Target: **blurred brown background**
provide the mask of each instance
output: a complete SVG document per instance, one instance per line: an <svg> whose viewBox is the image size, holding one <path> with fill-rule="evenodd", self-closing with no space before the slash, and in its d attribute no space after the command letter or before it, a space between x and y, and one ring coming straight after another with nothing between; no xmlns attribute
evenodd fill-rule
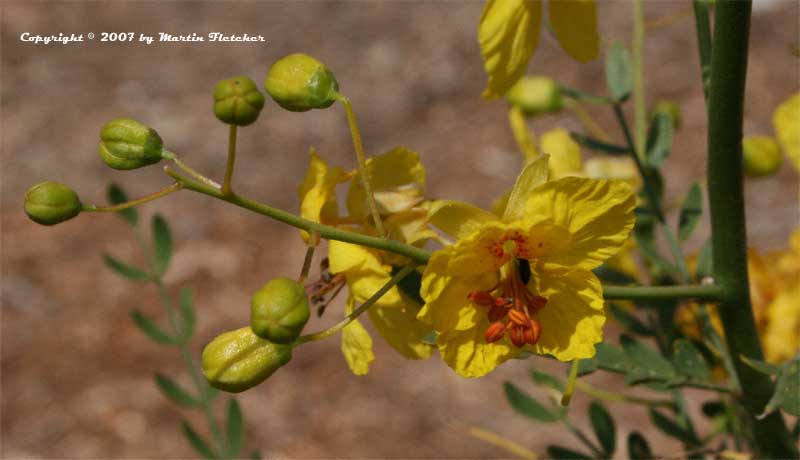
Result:
<svg viewBox="0 0 800 460"><path fill-rule="evenodd" d="M187 2L6 2L2 3L2 456L6 458L185 458L194 455L178 430L181 416L206 430L199 416L169 404L152 383L152 373L161 372L188 384L178 353L152 344L131 323L128 312L136 307L163 319L154 288L132 285L106 270L99 255L107 251L125 260L142 261L128 227L114 215L87 215L50 229L32 224L22 212L23 193L30 185L48 178L72 185L85 202L103 204L106 184L116 181L137 197L170 183L157 166L129 172L110 171L95 153L98 129L113 117L130 116L156 127L168 146L192 166L217 178L223 174L228 130L211 114L211 92L216 80L243 73L260 83L273 60L298 50L314 55L334 70L343 91L353 100L368 151L376 155L400 144L419 152L428 169L428 195L467 200L484 207L513 182L520 159L506 122L506 104L480 99L485 80L475 34L483 2L436 2ZM552 441L576 444L562 427L533 423L513 413L504 400L501 384L506 379L543 398L527 376L533 366L564 371L549 360L514 361L481 380L461 380L437 358L422 362L405 361L375 337L377 358L368 377L350 375L335 338L298 349L293 361L264 384L239 396L247 417L247 445L272 458L498 458L510 455L467 434L471 425L496 431L540 453ZM303 248L295 230L202 196L183 192L140 208L144 218L158 211L169 217L177 249L168 279L173 287L190 286L195 290L199 322L193 349L197 353L215 334L247 323L249 295L269 278L299 271ZM311 144L329 161L353 168L352 147L341 107L299 114L283 111L269 100L257 124L240 131L235 187L238 192L289 210L297 210L296 187L304 173ZM691 3L660 1L646 4L647 19L662 25L649 30L646 52L648 103L663 97L682 104L684 123L667 164L668 192L677 204L691 182L704 179L705 121ZM753 22L745 124L747 134L772 134L771 115L775 107L798 87L798 60L789 54L789 44L797 42L799 3L788 1L757 2ZM748 227L752 245L764 249L781 247L798 221L797 174L786 164L776 177L747 183ZM202 34L214 31L265 36L269 43L99 43L35 45L21 42L18 35L103 32ZM596 93L604 92L601 58L583 66L564 56L551 36L544 34L529 70ZM619 1L600 4L601 33L606 43L630 38L631 3ZM610 405L617 418L620 447L629 430L647 425L643 409ZM532 122L535 133L557 126L580 128L567 113ZM679 445L655 433L648 433L658 454L679 453ZM618 140L621 136L607 112L592 111ZM587 397L580 395L571 409L580 428ZM617 377L592 376L589 380L620 389L625 385ZM320 328L342 313L335 305L321 321L313 320L309 329ZM696 250L708 234L707 219L687 249ZM690 394L694 406L711 396L700 392Z"/></svg>

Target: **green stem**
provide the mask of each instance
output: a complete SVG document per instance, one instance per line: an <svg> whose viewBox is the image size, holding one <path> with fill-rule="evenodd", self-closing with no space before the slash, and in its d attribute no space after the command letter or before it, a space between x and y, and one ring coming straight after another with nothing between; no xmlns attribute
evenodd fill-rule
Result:
<svg viewBox="0 0 800 460"><path fill-rule="evenodd" d="M723 290L719 286L713 285L687 285L665 286L625 286L603 285L603 295L606 300L632 300L636 301L680 299L689 299L713 301L722 298Z"/></svg>
<svg viewBox="0 0 800 460"><path fill-rule="evenodd" d="M688 281L691 277L686 262L679 244L668 224L662 209L661 202L650 177L643 163L643 153L639 152L631 135L629 127L620 104L616 103L613 107L615 115L622 130L625 137L628 148L633 152L632 156L642 179L645 192L650 210L658 221L669 247L675 261L684 281Z"/></svg>
<svg viewBox="0 0 800 460"><path fill-rule="evenodd" d="M651 407L659 407L674 408L674 402L667 400L650 399L618 393L596 388L581 380L577 380L575 386L576 389L593 398L610 402L624 402L634 404L645 405Z"/></svg>
<svg viewBox="0 0 800 460"><path fill-rule="evenodd" d="M209 428L218 447L217 451L220 455L224 455L225 449L225 441L216 419L213 413L212 400L207 397L209 389L201 375L186 343L182 343L179 348L182 360L189 373L202 404L201 409L206 417ZM146 264L151 275L152 282L156 285L159 297L174 334L179 335L184 332L180 326L172 299L163 280L153 269L153 263L150 257L146 257ZM145 254L150 254L141 232L136 229L134 233L141 251Z"/></svg>
<svg viewBox="0 0 800 460"><path fill-rule="evenodd" d="M371 186L371 180L366 165L366 156L364 151L360 133L352 106L350 101L345 95L337 94L337 98L344 106L349 127L357 158L362 186L366 195L368 204L374 223L376 229L379 235L385 236L384 228L374 197Z"/></svg>
<svg viewBox="0 0 800 460"><path fill-rule="evenodd" d="M92 204L84 205L82 207L82 211L93 212L117 212L134 207L139 205L162 197L179 190L183 187L178 181L168 186L151 194L132 200L112 206L97 206Z"/></svg>
<svg viewBox="0 0 800 460"><path fill-rule="evenodd" d="M231 123L229 131L229 141L227 162L225 175L221 191L224 195L228 195L232 193L231 184L236 154L237 125Z"/></svg>
<svg viewBox="0 0 800 460"><path fill-rule="evenodd" d="M634 108L634 125L636 146L636 150L640 156L643 154L645 149L647 120L646 111L644 69L643 61L644 57L645 29L644 6L644 0L634 0L633 5L633 25L632 48L632 61L633 83L632 93Z"/></svg>
<svg viewBox="0 0 800 460"><path fill-rule="evenodd" d="M317 231L322 238L336 240L387 251L404 256L420 264L426 264L431 254L426 250L389 239L369 236L329 226L308 220L283 210L277 209L233 193L229 195L223 195L219 189L182 177L166 166L165 172L186 188L230 203L306 231L310 232Z"/></svg>
<svg viewBox="0 0 800 460"><path fill-rule="evenodd" d="M560 403L562 407L568 406L571 400L574 393L575 387L577 381L579 364L579 360L573 360L570 369L566 386L561 399Z"/></svg>
<svg viewBox="0 0 800 460"><path fill-rule="evenodd" d="M221 185L217 183L211 179L203 175L183 162L172 152L168 152L169 156L165 156L165 158L168 158L175 162L178 167L186 173L197 180L209 186L217 188L221 188Z"/></svg>
<svg viewBox="0 0 800 460"><path fill-rule="evenodd" d="M743 188L742 153L741 145L751 5L749 0L721 0L716 3L713 41L711 82L709 90L708 181L711 221L714 276L716 281L724 290L719 312L730 354L735 357L742 355L761 360L763 356L751 305L747 267L747 249ZM798 458L798 451L780 413L776 411L759 420L755 417L761 413L775 388L769 377L754 370L738 359L734 359L734 367L743 391L740 399L748 414L747 418L753 428L754 446L756 457L783 458Z"/></svg>
<svg viewBox="0 0 800 460"><path fill-rule="evenodd" d="M393 287L414 270L417 266L413 264L406 266L395 274L392 278L377 291L364 303L345 317L343 320L331 327L322 331L301 336L295 341L295 346L305 343L324 339L338 332L348 325L360 315L366 311Z"/></svg>
<svg viewBox="0 0 800 460"><path fill-rule="evenodd" d="M711 32L708 0L694 0L693 4L700 62L702 77L704 96L707 103L710 81L712 47L711 40Z"/></svg>

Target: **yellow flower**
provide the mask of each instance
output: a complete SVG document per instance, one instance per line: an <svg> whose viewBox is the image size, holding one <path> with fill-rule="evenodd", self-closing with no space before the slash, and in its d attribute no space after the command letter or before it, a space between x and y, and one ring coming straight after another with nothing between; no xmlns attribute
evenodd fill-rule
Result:
<svg viewBox="0 0 800 460"><path fill-rule="evenodd" d="M537 46L542 20L542 0L488 0L481 15L478 30L478 37L485 68L488 75L488 85L482 96L492 99L504 94L522 75ZM582 62L594 59L599 54L599 37L597 29L596 5L594 0L551 0L548 5L550 26L561 47L572 57Z"/></svg>
<svg viewBox="0 0 800 460"><path fill-rule="evenodd" d="M795 168L800 172L800 91L781 104L774 113L773 118L773 125L779 141L783 150L792 162Z"/></svg>
<svg viewBox="0 0 800 460"><path fill-rule="evenodd" d="M525 348L538 354L549 354L564 362L594 356L596 343L601 341L605 316L600 282L591 271L617 252L626 241L634 223L635 198L630 186L623 181L569 177L547 182L547 160L545 156L525 167L511 193L502 219L472 206L458 202L432 203L431 222L459 239L456 243L434 253L423 274L421 294L426 303L417 317L431 324L438 333L437 342L442 357L456 372L465 377L483 376L501 363L518 355Z"/></svg>
<svg viewBox="0 0 800 460"><path fill-rule="evenodd" d="M336 167L332 169L323 161L312 147L310 151L310 159L309 168L303 181L298 188L298 194L301 202L300 207L300 216L315 222L323 222L327 219L338 217L335 189L338 184L348 180L349 176L340 168ZM308 233L301 230L301 234L304 240L308 241Z"/></svg>
<svg viewBox="0 0 800 460"><path fill-rule="evenodd" d="M752 249L748 250L749 285L755 321L762 343L765 358L768 362L779 363L790 358L800 350L800 336L796 333L800 327L800 253L800 229L794 231L790 239L790 248L763 255ZM676 312L676 322L683 335L699 341L702 337L698 317L699 306L695 303L689 303L681 306ZM724 338L724 331L715 305L710 305L708 311L711 324L719 335Z"/></svg>
<svg viewBox="0 0 800 460"><path fill-rule="evenodd" d="M409 244L423 245L429 239L437 239L438 235L426 227L427 211L421 205L425 182L425 171L416 153L400 147L367 160L367 164L377 202L390 237ZM366 197L357 174L346 174L337 168L332 169L313 153L309 170L301 190L301 215L315 221L326 220L347 222L351 231L374 234L366 203ZM328 254L331 273L344 275L349 291L345 315L352 311L356 303L363 303L391 279L394 264L400 264L406 261L392 254L339 241L330 241ZM422 359L431 356L433 346L424 340L431 332L431 328L415 318L421 305L394 286L368 310L370 321L374 327L394 349L409 359ZM342 331L342 351L349 366L355 375L365 375L374 357L371 336L359 321L355 320ZM352 179L347 197L348 217L338 218L335 188L343 180Z"/></svg>

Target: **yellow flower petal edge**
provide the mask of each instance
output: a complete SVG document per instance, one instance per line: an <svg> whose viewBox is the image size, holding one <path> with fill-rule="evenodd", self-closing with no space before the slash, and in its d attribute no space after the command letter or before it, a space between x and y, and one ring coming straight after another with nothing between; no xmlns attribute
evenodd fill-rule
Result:
<svg viewBox="0 0 800 460"><path fill-rule="evenodd" d="M315 222L321 222L324 216L335 217L337 213L335 189L338 184L346 180L346 174L339 167L331 169L325 161L321 159L312 146L310 151L309 167L305 177L298 189L298 194L300 201L300 216ZM308 240L308 232L301 231L304 240Z"/></svg>
<svg viewBox="0 0 800 460"><path fill-rule="evenodd" d="M473 205L467 203L451 200L437 200L431 202L428 211L428 221L433 225L452 237L461 238L468 236L479 228L482 224L500 219L496 216Z"/></svg>
<svg viewBox="0 0 800 460"><path fill-rule="evenodd" d="M791 161L796 170L800 171L800 91L781 104L774 113L773 118L773 126L782 148Z"/></svg>
<svg viewBox="0 0 800 460"><path fill-rule="evenodd" d="M393 348L406 358L413 359L425 359L431 356L433 349L433 345L424 341L432 331L430 326L417 320L416 313L410 306L412 303L409 299L402 308L383 308L374 306L367 311L374 327Z"/></svg>
<svg viewBox="0 0 800 460"><path fill-rule="evenodd" d="M483 336L484 327L477 327L472 329L461 331L452 331L441 334L437 337L438 347L443 360L462 377L473 378L484 376L493 370L500 364L520 354L522 351L505 342L493 343L485 343ZM484 320L481 325L488 327L488 322Z"/></svg>
<svg viewBox="0 0 800 460"><path fill-rule="evenodd" d="M546 132L541 137L541 149L544 154L550 155L549 164L548 163L551 178L555 179L568 176L578 176L582 175L582 164L580 147L571 137L568 131L562 128L557 128Z"/></svg>
<svg viewBox="0 0 800 460"><path fill-rule="evenodd" d="M489 100L503 95L522 75L537 46L540 30L542 11L542 1L508 0L488 0L483 10L478 27L478 39L488 79L488 84L483 96Z"/></svg>
<svg viewBox="0 0 800 460"><path fill-rule="evenodd" d="M630 185L624 181L612 179L590 179L575 177L565 177L545 184L537 188L531 195L526 207L526 220L536 222L542 219L550 219L555 224L568 230L570 237L568 250L547 256L546 261L564 266L591 270L620 251L627 240L635 222L634 211L637 202Z"/></svg>
<svg viewBox="0 0 800 460"><path fill-rule="evenodd" d="M370 364L375 358L372 348L373 344L371 337L362 324L356 319L345 327L342 331L342 340L341 349L347 363L352 372L356 375L364 375L368 373ZM352 313L354 306L354 300L350 295L346 304L346 314Z"/></svg>
<svg viewBox="0 0 800 460"><path fill-rule="evenodd" d="M542 324L541 338L537 344L532 347L537 354L549 354L562 361L594 357L596 344L602 341L602 329L606 319L601 283L591 271L578 269L576 270L541 270L537 271L538 292L548 299L547 305L539 313L539 320Z"/></svg>
<svg viewBox="0 0 800 460"><path fill-rule="evenodd" d="M596 58L599 54L600 38L598 32L596 6L595 0L551 0L548 5L550 24L557 39L563 49L572 57L582 63Z"/></svg>
<svg viewBox="0 0 800 460"><path fill-rule="evenodd" d="M329 253L330 271L335 274L344 273L351 293L355 301L361 303L367 300L391 279L391 266L382 263L375 251L358 245L333 240L329 242ZM403 307L403 299L398 288L394 286L374 304L378 307Z"/></svg>
<svg viewBox="0 0 800 460"><path fill-rule="evenodd" d="M381 214L389 214L404 211L422 202L426 179L426 173L417 153L404 147L397 147L385 153L368 159L366 165L369 175L376 203ZM349 188L346 203L350 216L364 218L369 216L366 195L358 175L356 175Z"/></svg>
<svg viewBox="0 0 800 460"><path fill-rule="evenodd" d="M526 203L535 189L546 182L549 176L548 168L549 160L549 156L545 154L538 157L538 158L524 166L511 191L503 215L503 221L509 221L521 219L525 211Z"/></svg>

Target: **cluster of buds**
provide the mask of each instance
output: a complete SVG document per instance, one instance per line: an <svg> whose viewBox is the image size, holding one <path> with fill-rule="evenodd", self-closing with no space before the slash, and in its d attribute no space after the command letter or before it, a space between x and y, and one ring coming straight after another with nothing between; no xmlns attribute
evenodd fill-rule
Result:
<svg viewBox="0 0 800 460"><path fill-rule="evenodd" d="M280 277L268 282L251 297L251 320L249 326L223 333L211 341L204 349L202 355L202 365L204 376L214 387L231 392L240 392L260 384L277 370L291 360L293 347L309 318L309 307L308 298L302 284L288 278Z"/></svg>

